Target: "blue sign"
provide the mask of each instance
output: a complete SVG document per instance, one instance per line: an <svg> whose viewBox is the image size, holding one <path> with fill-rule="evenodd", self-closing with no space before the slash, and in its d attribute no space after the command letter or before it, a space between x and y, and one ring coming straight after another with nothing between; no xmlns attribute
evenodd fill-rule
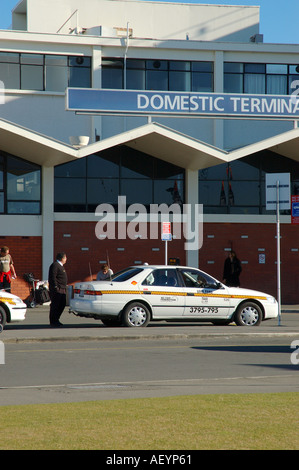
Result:
<svg viewBox="0 0 299 470"><path fill-rule="evenodd" d="M164 241L171 241L172 239L172 234L170 233L165 233L167 234L162 234L161 238L163 242Z"/></svg>
<svg viewBox="0 0 299 470"><path fill-rule="evenodd" d="M66 110L85 113L114 114L157 115L176 115L195 116L199 115L223 117L230 116L240 117L279 118L299 119L299 98L295 95L260 95L181 92L118 90L82 88L67 88L66 95Z"/></svg>
<svg viewBox="0 0 299 470"><path fill-rule="evenodd" d="M292 216L295 217L299 217L299 202L292 202Z"/></svg>

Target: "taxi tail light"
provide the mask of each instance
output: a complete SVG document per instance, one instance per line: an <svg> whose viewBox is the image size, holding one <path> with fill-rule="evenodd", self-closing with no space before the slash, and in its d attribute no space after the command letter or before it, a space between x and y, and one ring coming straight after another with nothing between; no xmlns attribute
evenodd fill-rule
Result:
<svg viewBox="0 0 299 470"><path fill-rule="evenodd" d="M87 290L83 292L85 293L83 294L88 295L92 295L96 296L98 295L102 295L102 292L101 291Z"/></svg>
<svg viewBox="0 0 299 470"><path fill-rule="evenodd" d="M92 295L96 296L98 295L102 295L102 292L100 291L88 290L84 290L83 293L85 295ZM75 294L80 294L82 291L79 289L74 289L73 292Z"/></svg>

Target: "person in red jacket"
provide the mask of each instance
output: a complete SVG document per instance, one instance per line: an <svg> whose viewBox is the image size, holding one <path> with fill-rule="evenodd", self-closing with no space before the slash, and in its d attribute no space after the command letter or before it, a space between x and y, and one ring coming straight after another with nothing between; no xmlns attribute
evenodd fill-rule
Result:
<svg viewBox="0 0 299 470"><path fill-rule="evenodd" d="M4 289L8 291L11 291L11 279L17 277L16 274L11 255L9 253L9 249L7 246L3 246L0 251L0 289Z"/></svg>

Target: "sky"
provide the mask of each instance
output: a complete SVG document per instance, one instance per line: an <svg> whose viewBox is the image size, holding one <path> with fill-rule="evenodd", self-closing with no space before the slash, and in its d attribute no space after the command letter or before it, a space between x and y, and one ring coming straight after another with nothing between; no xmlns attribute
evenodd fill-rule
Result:
<svg viewBox="0 0 299 470"><path fill-rule="evenodd" d="M299 30L298 26L299 8L299 0L221 0L208 0L204 1L198 0L179 0L179 3L215 4L224 5L249 5L260 6L260 33L264 35L264 43L271 43L294 44L299 44ZM18 2L18 0L0 0L0 29L8 29L11 24L11 10ZM176 0L172 0L175 4Z"/></svg>

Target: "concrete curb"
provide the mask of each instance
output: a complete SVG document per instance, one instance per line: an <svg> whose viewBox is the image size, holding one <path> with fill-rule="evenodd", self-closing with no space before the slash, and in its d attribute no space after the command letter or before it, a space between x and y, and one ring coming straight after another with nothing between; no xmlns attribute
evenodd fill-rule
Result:
<svg viewBox="0 0 299 470"><path fill-rule="evenodd" d="M163 322L151 323L148 327L144 328L106 327L99 321L91 319L79 318L65 311L62 316L61 320L64 326L60 328L51 328L48 323L49 307L44 305L28 310L25 321L20 323L8 324L0 335L0 340L4 343L47 342L72 342L95 341L143 341L150 340L154 341L163 340L182 340L212 338L222 338L226 339L233 338L264 337L299 337L299 306L289 306L282 309L280 326L277 319L264 322L259 327L238 327L234 324L226 326L215 326L210 323L190 322L186 323L182 322L169 323Z"/></svg>

